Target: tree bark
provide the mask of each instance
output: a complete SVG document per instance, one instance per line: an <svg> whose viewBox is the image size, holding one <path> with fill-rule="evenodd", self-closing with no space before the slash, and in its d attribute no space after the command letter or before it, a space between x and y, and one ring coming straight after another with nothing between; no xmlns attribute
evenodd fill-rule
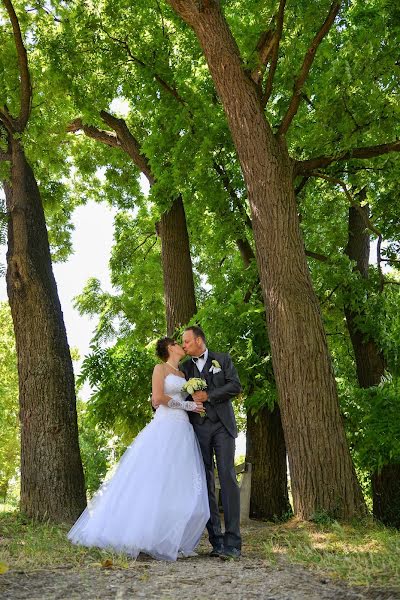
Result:
<svg viewBox="0 0 400 600"><path fill-rule="evenodd" d="M73 522L86 506L84 479L79 447L73 370L62 313L52 268L46 225L40 194L33 172L18 141L13 138L11 142L12 154L11 180L4 183L8 216L7 288L15 332L19 379L21 437L21 510L30 517L58 522Z"/></svg>
<svg viewBox="0 0 400 600"><path fill-rule="evenodd" d="M246 462L252 463L252 473L250 511L250 517L258 519L278 519L284 517L291 509L288 496L287 475L286 450L279 408L276 404L272 413L266 405L255 416L249 411L247 415L246 450Z"/></svg>
<svg viewBox="0 0 400 600"><path fill-rule="evenodd" d="M161 250L167 325L167 335L171 336L177 328L188 323L197 310L195 298L193 274L188 233L182 197L180 195L173 203L170 209L162 214L159 229L161 241Z"/></svg>
<svg viewBox="0 0 400 600"><path fill-rule="evenodd" d="M381 470L373 473L371 479L373 494L373 516L388 526L400 529L400 464L388 464L383 466Z"/></svg>
<svg viewBox="0 0 400 600"><path fill-rule="evenodd" d="M365 388L378 385L385 370L385 364L384 357L373 339L365 339L365 335L356 327L357 320L360 316L360 312L352 310L351 306L345 306L345 313L347 325L354 350L358 380L360 387ZM362 211L367 219L369 216L369 209L368 205L364 205L361 210L354 207L349 208L348 242L345 251L351 260L356 262L356 269L364 279L368 279L368 270L370 250L370 237L365 225L365 220L360 212Z"/></svg>
<svg viewBox="0 0 400 600"><path fill-rule="evenodd" d="M345 306L344 310L355 357L358 383L361 388L368 388L379 384L385 370L385 359L375 340L371 337L366 339L364 334L357 328L357 321L360 317L360 312L352 310L351 306ZM373 502L373 516L389 526L400 527L400 464L387 464L382 467L380 471L371 474L371 478ZM368 279L368 270L370 251L370 235L364 224L369 217L369 205L364 205L361 210L354 207L349 208L348 242L345 250L350 259L356 262L356 268L364 279ZM360 211L364 211L364 219Z"/></svg>
<svg viewBox="0 0 400 600"><path fill-rule="evenodd" d="M255 84L244 70L237 45L221 12L219 2L209 0L200 3L189 0L169 0L170 4L193 29L203 49L211 74L225 110L246 183L251 211L259 272L268 315L268 328L291 475L295 514L302 518L310 518L316 511L325 510L339 518L348 518L365 513L365 506L350 455L340 414L336 387L318 302L312 286L298 220L294 189L294 164L289 156L283 136L275 137L265 117L260 97Z"/></svg>

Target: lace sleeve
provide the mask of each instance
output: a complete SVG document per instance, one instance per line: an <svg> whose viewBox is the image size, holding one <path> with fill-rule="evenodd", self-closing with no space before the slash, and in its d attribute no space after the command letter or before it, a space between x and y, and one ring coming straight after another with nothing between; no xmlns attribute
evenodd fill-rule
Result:
<svg viewBox="0 0 400 600"><path fill-rule="evenodd" d="M180 394L173 395L167 404L170 408L184 409L182 410L189 411L187 412L196 410L196 403L192 401L189 401L183 400Z"/></svg>

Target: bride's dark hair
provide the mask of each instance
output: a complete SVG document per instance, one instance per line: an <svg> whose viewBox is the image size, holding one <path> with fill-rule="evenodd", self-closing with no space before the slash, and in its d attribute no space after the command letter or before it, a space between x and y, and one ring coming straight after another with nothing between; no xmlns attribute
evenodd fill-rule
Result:
<svg viewBox="0 0 400 600"><path fill-rule="evenodd" d="M163 337L157 341L156 348L156 353L159 358L165 362L167 361L169 356L168 347L175 344L175 340L169 337Z"/></svg>

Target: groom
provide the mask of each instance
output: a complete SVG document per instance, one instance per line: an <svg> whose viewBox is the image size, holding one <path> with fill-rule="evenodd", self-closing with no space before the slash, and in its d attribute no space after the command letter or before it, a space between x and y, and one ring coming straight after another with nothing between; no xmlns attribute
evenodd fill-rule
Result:
<svg viewBox="0 0 400 600"><path fill-rule="evenodd" d="M210 518L207 524L210 542L213 547L210 555L224 559L240 557L241 551L240 520L240 497L234 465L235 443L237 429L231 399L241 392L241 385L235 368L228 354L211 352L207 349L205 335L200 327L192 326L185 329L182 340L184 352L192 358L181 365L181 369L187 379L194 377L206 379L208 390L195 392L192 397L197 402L202 402L207 416L190 412L188 413L195 432L198 438L204 460L210 508ZM213 456L215 454L220 483L226 533L222 534L218 507L215 494L214 463Z"/></svg>

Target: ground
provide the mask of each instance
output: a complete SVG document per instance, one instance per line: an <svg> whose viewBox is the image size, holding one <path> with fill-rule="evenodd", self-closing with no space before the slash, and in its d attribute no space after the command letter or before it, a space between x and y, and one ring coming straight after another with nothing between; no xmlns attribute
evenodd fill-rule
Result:
<svg viewBox="0 0 400 600"><path fill-rule="evenodd" d="M293 539L299 540L299 525L275 526L253 521L243 529L243 555L240 561L224 561L208 556L209 547L205 536L198 549L198 556L179 560L173 563L153 560L141 555L137 561L129 561L109 555L100 554L96 563L93 554L86 556L85 561L74 563L66 557L63 564L58 564L55 556L53 565L34 564L29 560L23 561L20 556L13 566L9 556L10 569L0 576L0 598L14 600L52 600L59 599L100 600L111 599L120 600L136 598L171 600L175 598L197 600L236 598L244 600L258 598L269 600L322 600L326 599L355 600L369 599L380 600L400 600L400 587L393 585L396 581L388 566L387 576L389 587L381 583L386 579L375 575L378 585L373 580L364 585L355 584L356 579L349 576L344 580L337 577L341 569L317 565L305 566L292 560L296 555L279 551L289 543L294 547ZM307 553L304 532L310 535L310 528L300 530L302 554ZM315 529L317 545L321 543L321 529ZM377 549L375 536L375 545L370 543L368 562L371 562L371 547ZM346 564L346 556L342 552L338 562ZM350 564L350 570L353 574L358 570ZM347 532L346 543L349 551L349 536ZM383 571L378 562L377 572ZM366 554L364 538L363 554ZM357 564L363 558L359 554ZM275 552L271 553L272 541ZM300 543L295 547L299 551Z"/></svg>

